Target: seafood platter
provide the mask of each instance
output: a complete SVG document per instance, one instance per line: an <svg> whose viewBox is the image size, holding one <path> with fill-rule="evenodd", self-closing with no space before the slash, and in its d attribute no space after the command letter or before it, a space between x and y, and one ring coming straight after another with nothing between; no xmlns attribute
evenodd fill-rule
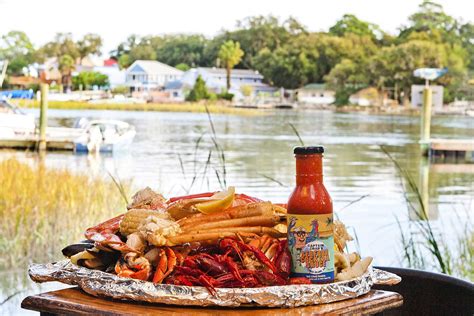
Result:
<svg viewBox="0 0 474 316"><path fill-rule="evenodd" d="M136 193L127 207L126 212L86 230L85 240L65 247L62 251L67 260L45 264L32 264L29 269L30 278L38 282L57 281L78 286L92 295L124 300L181 305L210 306L214 305L234 307L243 306L292 307L332 302L360 296L370 291L372 284L395 284L401 281L398 276L371 267L372 257L362 258L357 252L347 252L347 245L352 239L344 224L336 219L330 223L334 238L334 281L326 284L314 284L307 277L295 276L291 273L292 261L288 243L299 242L289 238L293 223L288 221L287 204L276 204L236 192L232 186L222 191L167 198L147 187ZM314 226L307 234L317 233L318 226ZM295 234L296 239L306 235Z"/></svg>

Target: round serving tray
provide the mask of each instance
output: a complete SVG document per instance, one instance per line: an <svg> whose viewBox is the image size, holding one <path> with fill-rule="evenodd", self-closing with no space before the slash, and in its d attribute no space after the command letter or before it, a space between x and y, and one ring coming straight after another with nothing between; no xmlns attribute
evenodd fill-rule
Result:
<svg viewBox="0 0 474 316"><path fill-rule="evenodd" d="M321 285L294 285L253 288L217 288L215 295L210 294L205 287L195 287L160 284L155 284L151 282L119 277L113 274L77 266L72 264L68 259L54 263L40 264L31 264L28 271L31 279L36 282L42 282L57 281L72 285L76 285L91 295L123 300L139 301L164 304L198 306L225 306L229 307L248 306L281 307L291 307L313 305L338 301L356 297L368 293L373 284L395 284L400 282L401 278L394 274L382 270L370 268L363 276L350 280Z"/></svg>

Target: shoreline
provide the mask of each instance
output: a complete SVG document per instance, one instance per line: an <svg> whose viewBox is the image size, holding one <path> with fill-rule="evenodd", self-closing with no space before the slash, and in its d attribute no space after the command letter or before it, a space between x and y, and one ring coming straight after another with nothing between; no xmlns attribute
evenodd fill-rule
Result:
<svg viewBox="0 0 474 316"><path fill-rule="evenodd" d="M155 103L133 104L112 104L102 103L94 104L86 102L68 101L48 101L48 109L67 110L106 110L129 111L140 111L145 112L149 111L162 112L177 112L200 113L206 113L206 107L209 112L215 114L224 114L248 116L262 115L264 112L258 109L250 109L233 107L226 104L218 103ZM39 102L34 100L22 100L11 102L21 108L28 109L39 109Z"/></svg>
<svg viewBox="0 0 474 316"><path fill-rule="evenodd" d="M249 116L263 115L270 110L280 110L278 109L244 108L234 107L228 103L215 103L196 102L174 103L155 103L133 104L116 104L100 103L94 104L86 102L74 101L49 101L48 109L67 110L105 110L128 111L176 112L189 113L206 113L206 107L211 114L223 114ZM411 116L420 116L420 109L397 107L389 107L385 108L375 107L357 106L353 105L339 106L330 105L328 106L301 106L292 110L301 111L331 111L337 113L357 113L369 115L388 115ZM15 100L11 102L21 108L30 109L39 109L39 102L35 100ZM467 116L466 114L446 111L444 112L434 112L432 116Z"/></svg>

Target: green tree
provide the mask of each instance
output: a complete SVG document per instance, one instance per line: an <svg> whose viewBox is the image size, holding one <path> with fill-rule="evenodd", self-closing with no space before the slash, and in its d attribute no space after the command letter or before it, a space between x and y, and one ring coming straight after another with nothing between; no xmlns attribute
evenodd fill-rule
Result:
<svg viewBox="0 0 474 316"><path fill-rule="evenodd" d="M23 69L28 66L34 62L34 55L35 51L33 46L30 40L27 35L23 32L19 31L11 31L5 35L1 36L0 47L0 60L5 60L5 59L9 61L9 65L7 69L7 74L12 75L19 75L23 74Z"/></svg>
<svg viewBox="0 0 474 316"><path fill-rule="evenodd" d="M272 84L291 89L298 88L308 83L322 82L324 78L342 59L347 58L352 60L358 63L362 63L376 52L377 47L370 38L349 34L344 37L340 37L318 33L313 33L309 34L301 34L290 41L282 47L273 51L264 48L255 59L255 68L263 74Z"/></svg>
<svg viewBox="0 0 474 316"><path fill-rule="evenodd" d="M205 99L209 99L210 95L207 89L206 84L202 77L199 74L198 76L193 87L189 93L186 97L186 101L196 102Z"/></svg>
<svg viewBox="0 0 474 316"><path fill-rule="evenodd" d="M422 80L418 79L413 76L413 71L418 68L426 67L441 68L448 67L448 74L436 81L448 87L445 93L445 100L449 102L452 97L452 90L464 79L466 68L464 61L465 51L459 46L452 47L451 45L439 44L429 41L413 40L396 46L383 48L372 60L369 67L372 77L371 81L379 87L389 86L398 88L403 94L403 103L407 105L409 100L411 85L417 83L422 83Z"/></svg>
<svg viewBox="0 0 474 316"><path fill-rule="evenodd" d="M205 64L204 55L204 51L208 40L202 35L188 35L181 34L177 35L170 35L162 37L160 42L156 41L154 45L157 55L158 60L164 63L175 66L179 64L185 64L189 66L194 67Z"/></svg>
<svg viewBox="0 0 474 316"><path fill-rule="evenodd" d="M156 60L157 55L156 50L156 45L157 37L140 37L133 34L128 37L126 41L118 45L117 49L113 50L111 53L112 56L117 59L119 64L121 68L126 68L130 66L134 61L139 60Z"/></svg>
<svg viewBox="0 0 474 316"><path fill-rule="evenodd" d="M184 63L180 63L178 64L174 67L182 71L186 71L190 69L190 66L188 64Z"/></svg>
<svg viewBox="0 0 474 316"><path fill-rule="evenodd" d="M335 66L325 78L329 88L334 89L336 93L336 98L335 105L344 105L348 104L349 98L353 93L367 85L369 78L367 71L367 63L354 62L352 59L344 59Z"/></svg>
<svg viewBox="0 0 474 316"><path fill-rule="evenodd" d="M336 22L336 24L329 29L329 34L335 35L341 37L345 36L347 34L354 34L360 36L366 36L370 38L375 41L377 37L377 32L380 36L381 34L380 28L377 25L364 21L358 19L355 15L349 14L344 14L342 19Z"/></svg>
<svg viewBox="0 0 474 316"><path fill-rule="evenodd" d="M84 58L92 54L94 54L101 55L102 39L99 35L90 33L85 35L82 39L77 42L77 47L79 55L81 65Z"/></svg>
<svg viewBox="0 0 474 316"><path fill-rule="evenodd" d="M57 33L54 40L47 43L39 49L37 57L39 60L43 60L48 57L55 57L59 60L62 56L67 55L75 61L80 55L79 50L77 45L74 41L71 33Z"/></svg>
<svg viewBox="0 0 474 316"><path fill-rule="evenodd" d="M219 60L226 70L226 74L227 78L226 82L227 90L229 90L231 86L231 80L230 82L231 75L231 71L241 60L244 55L244 53L240 47L239 42L227 41L221 47L219 51L218 56Z"/></svg>
<svg viewBox="0 0 474 316"><path fill-rule="evenodd" d="M204 63L209 66L212 66L217 58L219 50L223 43L230 40L240 43L241 47L246 54L237 67L241 68L254 68L254 59L262 49L267 48L272 51L282 46L286 43L293 37L303 33L307 33L306 29L300 22L293 18L282 21L273 16L254 16L237 22L236 30L232 31L224 31L206 44Z"/></svg>
<svg viewBox="0 0 474 316"><path fill-rule="evenodd" d="M72 72L74 69L75 61L70 55L66 54L59 58L59 71L61 72L62 76L62 77L61 81L64 87L64 91L66 92L71 90L72 80Z"/></svg>
<svg viewBox="0 0 474 316"><path fill-rule="evenodd" d="M129 56L130 59L129 62L132 63L137 60L156 60L157 56L156 52L151 45L143 44L144 45L139 45L131 49Z"/></svg>
<svg viewBox="0 0 474 316"><path fill-rule="evenodd" d="M464 23L466 24L462 24L459 28L459 35L463 46L467 53L468 59L469 67L471 71L474 71L474 24L470 23Z"/></svg>
<svg viewBox="0 0 474 316"><path fill-rule="evenodd" d="M123 69L128 68L132 63L129 54L122 54L118 59L118 63L121 69Z"/></svg>
<svg viewBox="0 0 474 316"><path fill-rule="evenodd" d="M82 88L85 89L89 89L95 86L102 88L107 87L109 84L108 76L98 72L82 72L72 78L73 89L78 90Z"/></svg>

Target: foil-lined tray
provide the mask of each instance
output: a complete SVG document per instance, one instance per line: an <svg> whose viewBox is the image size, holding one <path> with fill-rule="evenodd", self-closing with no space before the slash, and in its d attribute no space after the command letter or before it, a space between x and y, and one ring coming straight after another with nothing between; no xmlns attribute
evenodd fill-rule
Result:
<svg viewBox="0 0 474 316"><path fill-rule="evenodd" d="M356 297L369 292L373 284L397 284L402 280L399 276L382 270L371 268L362 276L348 281L344 281L321 285L294 285L253 288L217 288L215 295L210 294L206 288L197 286L193 287L161 284L155 284L151 282L119 277L113 274L77 266L72 264L68 259L54 263L42 264L31 264L28 271L31 279L36 282L42 282L57 281L72 285L76 285L86 292L92 295L124 300L175 305L202 306L224 306L228 307L251 306L278 307L291 307L313 305L338 301Z"/></svg>

